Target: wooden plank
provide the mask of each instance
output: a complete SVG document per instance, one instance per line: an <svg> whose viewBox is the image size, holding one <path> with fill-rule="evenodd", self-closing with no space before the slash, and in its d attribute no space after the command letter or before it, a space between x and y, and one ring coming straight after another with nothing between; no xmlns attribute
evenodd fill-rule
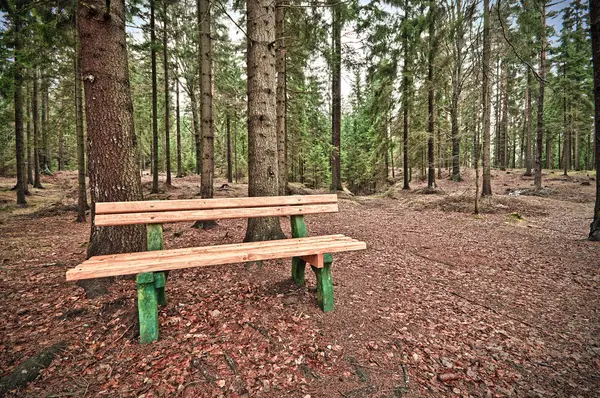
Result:
<svg viewBox="0 0 600 398"><path fill-rule="evenodd" d="M137 259L148 259L168 257L195 253L198 254L208 252L215 252L236 250L243 247L248 249L256 247L270 247L290 244L290 239L283 239L279 240L239 243L219 245L187 248L165 250L156 252L139 252L104 255L94 256L84 262L90 264L97 262L106 262L106 260L114 260L118 258L121 261L127 261ZM292 239L298 244L302 244L305 242L315 242L353 239L340 234L335 235L329 235Z"/></svg>
<svg viewBox="0 0 600 398"><path fill-rule="evenodd" d="M219 250L219 246L209 246L210 250L191 252L184 254L179 254L139 258L128 256L128 254L118 255L114 259L103 261L94 261L88 260L77 266L82 269L87 269L102 270L113 267L119 264L126 266L133 266L159 262L167 264L174 261L180 261L181 258L189 257L206 256L233 255L239 253L243 254L248 253L274 252L293 249L300 250L307 248L315 248L326 247L333 244L338 245L358 242L356 239L347 238L328 241L311 241L300 243L294 242L294 240L284 240L288 244L282 244L256 247L252 245L242 246L235 249L223 250ZM162 253L167 253L170 251L163 251Z"/></svg>
<svg viewBox="0 0 600 398"><path fill-rule="evenodd" d="M77 267L67 271L67 280L74 280L131 274L143 272L153 272L163 270L170 270L217 265L282 258L347 251L362 250L366 249L366 243L357 241L349 242L326 242L322 244L308 245L297 247L283 247L270 251L266 250L226 252L184 256L166 261L149 260L143 264L133 266L126 262L100 269L93 267L85 268Z"/></svg>
<svg viewBox="0 0 600 398"><path fill-rule="evenodd" d="M113 214L95 215L95 226L112 226L142 224L149 224L192 221L212 220L238 218L251 218L273 216L286 216L338 212L338 204L319 204L315 205L264 207L208 210L176 211L152 212L148 213Z"/></svg>
<svg viewBox="0 0 600 398"><path fill-rule="evenodd" d="M303 195L260 197L228 198L177 200L142 201L122 202L97 202L95 209L96 215L109 214L172 211L195 210L226 209L254 207L261 207L316 204L326 204L337 203L337 195L333 194L326 194L324 195Z"/></svg>
<svg viewBox="0 0 600 398"><path fill-rule="evenodd" d="M316 255L311 255L299 257L300 258L306 263L316 268L323 268L324 264L323 254L314 254Z"/></svg>

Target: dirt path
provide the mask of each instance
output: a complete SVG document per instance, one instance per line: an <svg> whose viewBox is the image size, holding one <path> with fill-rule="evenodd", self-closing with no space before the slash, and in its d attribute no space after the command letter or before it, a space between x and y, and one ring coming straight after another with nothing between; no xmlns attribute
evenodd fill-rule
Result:
<svg viewBox="0 0 600 398"><path fill-rule="evenodd" d="M131 280L116 280L109 295L90 301L76 285L64 282L64 272L84 259L89 226L73 223L71 175L58 175L32 201L37 203L34 212L7 207L0 214L1 249L0 290L5 301L0 312L0 377L8 373L21 361L60 340L69 344L33 384L7 396L204 396L327 397L552 396L595 397L600 389L600 245L585 241L593 205L593 187L584 185L587 175L564 181L558 174L545 176L552 193L549 198L505 196L506 189L527 188L531 182L513 174L495 174L494 189L500 195L482 204L486 213L479 217L471 215L470 180L457 184L439 181L446 195L421 195L417 183L411 192L390 191L386 198L342 199L340 214L311 216L307 221L310 234L342 233L367 242L367 251L334 256L336 310L325 315L315 306L314 277L309 271L307 288L297 288L290 283L288 261L269 262L262 268L246 268L244 264L173 272L167 290L168 305L161 311L161 340L144 348L136 343L135 287ZM172 224L166 232L166 246L171 248L242 241L245 228L244 220L228 220L209 232L189 228L188 224ZM192 197L198 181L192 177L176 181L181 188L164 191L162 198ZM0 180L0 200L9 197L10 180ZM245 186L237 185L228 191L219 191L219 196L243 194Z"/></svg>

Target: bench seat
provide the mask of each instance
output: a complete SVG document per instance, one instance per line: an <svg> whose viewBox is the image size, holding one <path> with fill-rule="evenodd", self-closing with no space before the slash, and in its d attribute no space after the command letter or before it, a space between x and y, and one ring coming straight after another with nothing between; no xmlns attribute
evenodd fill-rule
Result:
<svg viewBox="0 0 600 398"><path fill-rule="evenodd" d="M92 257L74 268L67 271L67 281L152 272L245 262L250 262L295 257L299 257L309 264L317 268L323 268L323 254L328 253L359 250L366 249L366 243L341 235L328 235L311 237L255 242L166 250L150 252L127 253Z"/></svg>

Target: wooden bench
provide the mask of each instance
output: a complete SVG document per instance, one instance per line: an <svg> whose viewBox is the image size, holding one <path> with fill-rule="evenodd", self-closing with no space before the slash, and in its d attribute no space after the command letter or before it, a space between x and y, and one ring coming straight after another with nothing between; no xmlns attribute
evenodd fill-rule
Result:
<svg viewBox="0 0 600 398"><path fill-rule="evenodd" d="M315 273L317 282L317 303L324 312L332 311L334 306L331 266L333 259L331 253L366 249L366 243L341 235L308 237L303 215L309 214L338 212L337 195L311 195L304 196L262 197L182 200L95 203L95 225L99 227L145 224L147 229L147 252L142 252L94 256L66 272L66 279L70 281L131 274L137 274L138 308L140 327L140 342L146 343L156 340L158 336L158 305L166 305L165 289L166 281L164 271L195 267L211 266L243 262L251 262L292 257L292 278L297 284L304 285L305 264L309 264ZM162 223L260 217L266 216L290 216L293 239L289 239L178 249L164 250Z"/></svg>

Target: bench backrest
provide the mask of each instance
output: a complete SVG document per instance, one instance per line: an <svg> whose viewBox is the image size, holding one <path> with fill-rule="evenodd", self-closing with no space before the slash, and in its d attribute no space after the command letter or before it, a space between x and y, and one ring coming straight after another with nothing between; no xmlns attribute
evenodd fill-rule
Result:
<svg viewBox="0 0 600 398"><path fill-rule="evenodd" d="M174 222L211 220L235 218L250 218L272 216L289 216L322 213L338 212L337 195L332 194L324 195L286 196L233 198L149 201L115 202L95 203L95 226L113 226L139 224L158 224Z"/></svg>

